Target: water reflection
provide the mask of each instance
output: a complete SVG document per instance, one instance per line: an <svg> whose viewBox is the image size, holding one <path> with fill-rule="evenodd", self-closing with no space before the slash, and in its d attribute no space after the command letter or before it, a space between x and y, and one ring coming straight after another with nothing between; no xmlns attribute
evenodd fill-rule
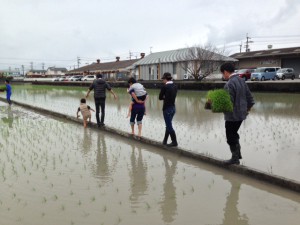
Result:
<svg viewBox="0 0 300 225"><path fill-rule="evenodd" d="M3 111L8 115L4 117L1 117L1 120L6 124L8 124L9 128L12 128L14 117L13 112L11 108L11 106L7 106L9 107L1 107Z"/></svg>
<svg viewBox="0 0 300 225"><path fill-rule="evenodd" d="M98 132L97 135L96 160L95 171L96 175L102 182L104 184L108 183L112 178L112 173L115 169L117 163L117 159L113 159L110 166L110 164L108 159L107 150L108 150L107 147L105 135L101 132Z"/></svg>
<svg viewBox="0 0 300 225"><path fill-rule="evenodd" d="M176 173L177 165L177 160L173 159L174 158L169 159L165 156L163 156L165 168L165 181L163 187L163 199L160 203L161 211L163 220L165 223L169 223L173 222L177 213L176 191L176 188L173 181L175 173Z"/></svg>
<svg viewBox="0 0 300 225"><path fill-rule="evenodd" d="M80 149L82 149L83 154L86 155L88 154L91 149L92 145L92 136L91 136L92 134L90 129L86 129L82 128L83 130L83 137L81 141L80 142Z"/></svg>
<svg viewBox="0 0 300 225"><path fill-rule="evenodd" d="M260 170L299 181L300 177L298 172L300 156L299 152L294 150L300 145L299 133L300 105L300 94L274 93L253 93L256 103L249 116L240 131L242 150L244 155L243 160L244 165ZM224 127L224 119L222 114L203 109L207 91L187 91L179 90L176 102L176 114L174 118L173 124L178 132L178 139L179 147L204 154L208 154L220 159L225 159L229 157L230 151L222 151L219 149L227 149ZM47 86L15 85L13 100L59 112L65 114L73 116L78 106L79 99L86 93L86 87L59 87ZM143 136L160 142L164 134L163 127L162 104L158 99L158 94L159 90L148 90L149 96L147 103L147 114L143 121ZM106 125L126 132L130 132L130 127L126 118L130 97L126 92L125 88L115 88L114 90L120 99L114 101L111 96L107 96L106 107ZM286 167L285 161L281 160L283 155L289 160L289 167ZM88 98L88 104L94 105L93 98ZM93 116L91 121L95 122L95 117Z"/></svg>
<svg viewBox="0 0 300 225"><path fill-rule="evenodd" d="M147 169L148 171L147 165L143 159L143 156L142 151L140 146L136 146L132 145L132 149L130 158L131 166L129 173L130 183L131 192L130 199L131 200L133 209L138 207L137 203L139 202L139 197L145 195L148 187L147 174Z"/></svg>
<svg viewBox="0 0 300 225"><path fill-rule="evenodd" d="M226 199L226 202L224 210L224 214L223 225L234 225L232 224L239 225L249 225L249 223L247 215L242 215L241 217L239 210L238 211L239 193L241 185L240 183L234 180L227 180L229 181L231 185L231 189L229 194Z"/></svg>

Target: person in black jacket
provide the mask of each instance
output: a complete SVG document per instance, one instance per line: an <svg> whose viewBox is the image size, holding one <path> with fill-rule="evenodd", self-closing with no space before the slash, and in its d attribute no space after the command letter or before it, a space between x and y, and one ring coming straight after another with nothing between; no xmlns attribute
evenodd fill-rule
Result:
<svg viewBox="0 0 300 225"><path fill-rule="evenodd" d="M89 88L87 94L86 93L86 98L88 98L90 92L94 89L94 98L95 102L96 118L98 127L106 125L104 124L105 110L106 90L106 89L111 92L115 99L117 99L117 97L115 93L113 91L111 87L106 81L102 79L102 74L97 74L97 79L95 79ZM100 110L100 106L101 108L101 121L99 117Z"/></svg>
<svg viewBox="0 0 300 225"><path fill-rule="evenodd" d="M175 101L177 93L177 88L175 84L173 83L171 74L167 72L165 74L164 72L162 79L164 83L164 85L161 89L159 96L159 100L163 100L163 114L166 126L165 134L163 142L163 145L166 145L170 147L174 147L178 146L175 130L173 128L172 124L172 120L176 112L175 103ZM172 143L168 144L167 145L167 141L169 136L171 136Z"/></svg>

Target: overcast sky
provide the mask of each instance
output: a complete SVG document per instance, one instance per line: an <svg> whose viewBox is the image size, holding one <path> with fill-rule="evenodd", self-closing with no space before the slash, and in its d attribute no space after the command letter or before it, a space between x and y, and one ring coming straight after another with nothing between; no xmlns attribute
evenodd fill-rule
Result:
<svg viewBox="0 0 300 225"><path fill-rule="evenodd" d="M0 0L0 69L19 68L24 65L26 69L30 69L30 62L33 62L34 69L41 69L44 62L45 69L51 66L73 68L77 63L77 57L81 58L81 66L94 61L98 58L103 62L114 60L116 56L120 56L122 60L129 58L129 52L132 52L132 58L138 57L140 52L146 53L170 50L208 43L218 46L224 46L230 54L239 52L241 41L243 45L243 52L247 33L251 38L250 50L267 49L267 44L272 44L276 48L300 46L300 0L179 0L60 0Z"/></svg>

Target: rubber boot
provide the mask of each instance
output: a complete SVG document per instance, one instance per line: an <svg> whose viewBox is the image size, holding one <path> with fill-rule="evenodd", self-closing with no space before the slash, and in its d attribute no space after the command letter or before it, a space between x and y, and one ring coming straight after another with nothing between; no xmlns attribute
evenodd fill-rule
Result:
<svg viewBox="0 0 300 225"><path fill-rule="evenodd" d="M242 159L241 153L240 149L241 151L241 147L239 143L237 143L237 147L239 159Z"/></svg>
<svg viewBox="0 0 300 225"><path fill-rule="evenodd" d="M231 165L234 164L238 165L240 164L239 157L240 157L238 145L236 143L235 145L231 145L230 148L232 154L232 158L228 160L227 159L224 163L227 165Z"/></svg>
<svg viewBox="0 0 300 225"><path fill-rule="evenodd" d="M169 147L177 147L178 145L175 131L171 131L173 132L170 132L170 134L172 142L169 144L166 145Z"/></svg>
<svg viewBox="0 0 300 225"><path fill-rule="evenodd" d="M168 131L166 129L165 134L162 144L165 145L167 145L167 143L169 136L170 135Z"/></svg>

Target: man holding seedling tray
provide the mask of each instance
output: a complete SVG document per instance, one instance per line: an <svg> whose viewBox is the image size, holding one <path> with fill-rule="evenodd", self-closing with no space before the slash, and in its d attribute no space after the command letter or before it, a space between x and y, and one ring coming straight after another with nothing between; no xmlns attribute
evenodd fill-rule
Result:
<svg viewBox="0 0 300 225"><path fill-rule="evenodd" d="M227 165L235 164L239 165L242 158L241 153L241 147L239 141L239 136L238 131L242 123L246 118L253 105L255 104L253 97L247 85L244 80L240 78L238 74L234 74L235 69L233 64L229 63L225 63L221 66L220 70L226 80L228 80L224 87L225 90L228 90L232 104L233 104L233 108L232 112L228 111L229 112L224 112L225 124L227 142L230 148L232 155L231 159L225 161Z"/></svg>

